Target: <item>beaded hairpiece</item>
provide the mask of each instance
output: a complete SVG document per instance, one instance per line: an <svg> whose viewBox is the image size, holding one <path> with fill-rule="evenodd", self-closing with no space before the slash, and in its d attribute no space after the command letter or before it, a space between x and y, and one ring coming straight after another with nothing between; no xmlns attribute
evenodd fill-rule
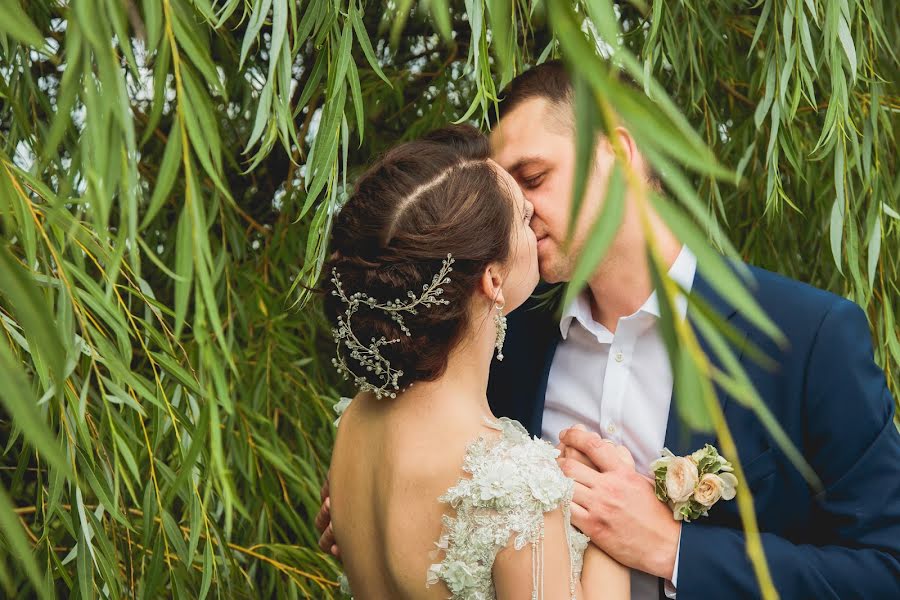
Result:
<svg viewBox="0 0 900 600"><path fill-rule="evenodd" d="M399 390L399 379L404 374L402 370L392 368L390 362L379 352L382 346L399 342L400 338L388 340L383 336L379 339L372 338L368 346L357 338L351 327L351 320L362 304L373 310L379 310L389 315L395 321L406 336L412 336L403 319L403 313L417 314L417 307L427 307L450 304L447 300L440 297L443 293L442 285L450 282L449 274L452 270L453 258L448 254L439 273L435 275L430 284L424 285L420 296L411 291L407 292L408 300L395 300L382 303L362 292L356 292L348 297L343 288L339 274L336 269L332 269L332 282L335 287L331 294L338 297L346 306L345 313L337 317L337 327L332 330L338 353L331 363L346 380L352 378L360 391L374 393L378 399L387 396L394 398ZM365 376L356 373L348 366L343 349L367 372ZM375 385L366 378L374 375L382 385Z"/></svg>

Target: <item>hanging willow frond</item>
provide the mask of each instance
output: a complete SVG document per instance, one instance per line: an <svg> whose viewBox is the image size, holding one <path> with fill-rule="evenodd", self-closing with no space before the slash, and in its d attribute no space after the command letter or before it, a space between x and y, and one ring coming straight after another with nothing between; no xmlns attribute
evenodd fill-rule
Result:
<svg viewBox="0 0 900 600"><path fill-rule="evenodd" d="M317 550L313 520L333 438L331 404L342 389L330 364L329 332L313 289L326 255L331 223L361 169L387 148L454 120L487 124L503 85L530 65L558 55L575 67L579 130L594 132L614 114L626 122L670 194L648 199L698 254L701 268L764 329L769 325L721 262L729 254L847 296L867 308L879 360L896 398L899 386L900 233L896 152L897 11L890 0L629 1L509 0L421 1L323 0L6 0L0 3L0 295L0 592L11 597L335 597L338 566ZM696 427L723 427L710 398L707 367L690 328L672 327L667 335L690 351L676 369L702 392L680 410ZM569 291L576 292L605 250L614 227L599 225ZM630 174L621 170L611 181L606 215L614 222ZM757 401L738 368L717 376L751 404ZM675 292L654 262L664 305ZM586 170L590 139L580 141L579 169ZM710 319L704 336L722 336ZM645 92L620 82L623 71Z"/></svg>

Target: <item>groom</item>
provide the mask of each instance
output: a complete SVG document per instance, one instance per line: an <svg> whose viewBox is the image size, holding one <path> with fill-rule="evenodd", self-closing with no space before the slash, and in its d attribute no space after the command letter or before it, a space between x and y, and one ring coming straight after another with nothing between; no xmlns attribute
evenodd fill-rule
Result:
<svg viewBox="0 0 900 600"><path fill-rule="evenodd" d="M582 295L557 318L552 311L524 306L510 316L504 361L493 364L488 394L494 414L520 420L533 434L565 444L567 457L561 460L562 469L577 481L572 510L573 523L609 554L633 570L633 598L753 598L760 593L747 555L736 502L718 502L706 517L687 524L676 522L644 476L663 446L682 456L709 443L721 447L715 436L688 431L677 418L672 390L673 377L657 323L660 314L647 267L644 239L633 199L628 197L620 230ZM754 267L756 300L789 340L785 348L778 347L714 292L697 267L696 259L654 215L651 226L672 280L713 307L730 325L777 363L777 370L767 371L743 356L741 362L760 396L821 479L824 491L815 493L781 452L754 414L721 390L717 392L744 468L745 484L752 492L767 560L775 585L783 598L896 598L900 582L900 437L892 421L893 403L882 372L874 362L866 316L854 303ZM503 94L500 119L491 134L495 160L514 176L536 211L533 219L542 278L551 284L567 281L603 200L614 155L608 140L600 140L572 244L565 245L575 164L575 141L571 83L560 62L541 64L513 80ZM618 128L627 161L653 185L658 185L626 128ZM638 471L617 468L616 445L629 449ZM327 528L327 501L316 522L321 530ZM334 551L329 528L320 545ZM684 298L677 304L685 317Z"/></svg>
<svg viewBox="0 0 900 600"><path fill-rule="evenodd" d="M719 502L705 518L685 524L673 520L671 511L655 498L653 486L638 473L618 467L615 444L627 447L643 475L664 446L683 456L710 443L721 447L714 435L689 432L677 418L672 389L673 377L657 322L660 315L645 256L645 241L633 198L627 197L623 223L585 290L557 319L550 311L523 307L510 316L504 361L493 364L488 394L494 414L518 419L533 433L555 443L558 431L565 447L581 452L582 460L560 459L563 470L577 481L572 513L573 523L614 558L633 569L633 598L753 598L761 594L746 551L736 502ZM754 502L769 570L782 598L900 598L900 436L893 422L893 403L882 372L874 362L867 319L857 304L752 266L754 298L789 340L785 348L776 345L712 290L691 253L655 215L651 227L673 280L711 305L722 318L778 364L768 371L743 356L740 361L762 399L818 475L825 489L816 494L784 455L754 413L721 390L716 390L735 443ZM600 139L572 243L565 245L576 156L571 80L559 61L539 65L514 80L503 93L499 121L491 132L494 159L514 176L536 211L533 220L542 279L552 284L567 281L601 206L614 157L609 141ZM618 128L626 160L653 185L658 185L626 128ZM684 298L677 305L685 317Z"/></svg>

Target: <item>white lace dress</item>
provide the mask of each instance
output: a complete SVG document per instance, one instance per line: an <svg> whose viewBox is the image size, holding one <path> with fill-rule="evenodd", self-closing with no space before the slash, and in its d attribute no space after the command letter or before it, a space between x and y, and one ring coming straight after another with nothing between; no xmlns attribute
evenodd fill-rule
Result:
<svg viewBox="0 0 900 600"><path fill-rule="evenodd" d="M569 545L571 598L575 599L575 584L580 579L584 552L590 539L571 526L569 508L575 484L563 475L555 460L559 452L547 442L532 438L518 421L502 418L496 420L486 419L486 424L499 431L500 435L482 436L468 446L462 469L468 474L437 500L455 509L455 516L443 516L443 531L433 558L440 561L432 565L423 576L425 585L432 585L442 581L450 591L452 600L494 600L496 596L492 575L493 564L497 554L511 542L518 551L530 544L532 555L532 599L542 599L544 514L562 508L567 526L567 537ZM344 580L345 591L350 592Z"/></svg>

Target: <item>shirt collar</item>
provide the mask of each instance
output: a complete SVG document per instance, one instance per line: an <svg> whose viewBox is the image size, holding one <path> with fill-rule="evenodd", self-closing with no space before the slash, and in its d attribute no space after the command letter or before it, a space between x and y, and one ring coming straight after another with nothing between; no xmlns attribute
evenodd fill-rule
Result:
<svg viewBox="0 0 900 600"><path fill-rule="evenodd" d="M668 272L668 277L687 293L691 293L696 270L696 256L684 245ZM642 311L660 318L660 312L657 293L655 289L651 295L638 311ZM687 308L687 298L679 291L675 299L675 304L679 317L684 318Z"/></svg>
<svg viewBox="0 0 900 600"><path fill-rule="evenodd" d="M563 339L567 338L570 327L573 320L577 320L582 326L591 330L594 326L603 327L593 320L587 289L584 292L575 297L568 307L564 311L560 323L560 331Z"/></svg>
<svg viewBox="0 0 900 600"><path fill-rule="evenodd" d="M563 312L559 325L562 338L566 339L573 320L577 320L583 327L596 334L598 328L607 334L611 342L612 334L604 327L593 320L588 294L587 290L577 296ZM691 291L696 271L696 256L684 245L668 271L668 276L687 293ZM659 304L656 289L638 310L627 318L631 318L643 313L659 318L660 314ZM687 298L679 292L675 299L676 309L680 317L684 319L687 309Z"/></svg>

